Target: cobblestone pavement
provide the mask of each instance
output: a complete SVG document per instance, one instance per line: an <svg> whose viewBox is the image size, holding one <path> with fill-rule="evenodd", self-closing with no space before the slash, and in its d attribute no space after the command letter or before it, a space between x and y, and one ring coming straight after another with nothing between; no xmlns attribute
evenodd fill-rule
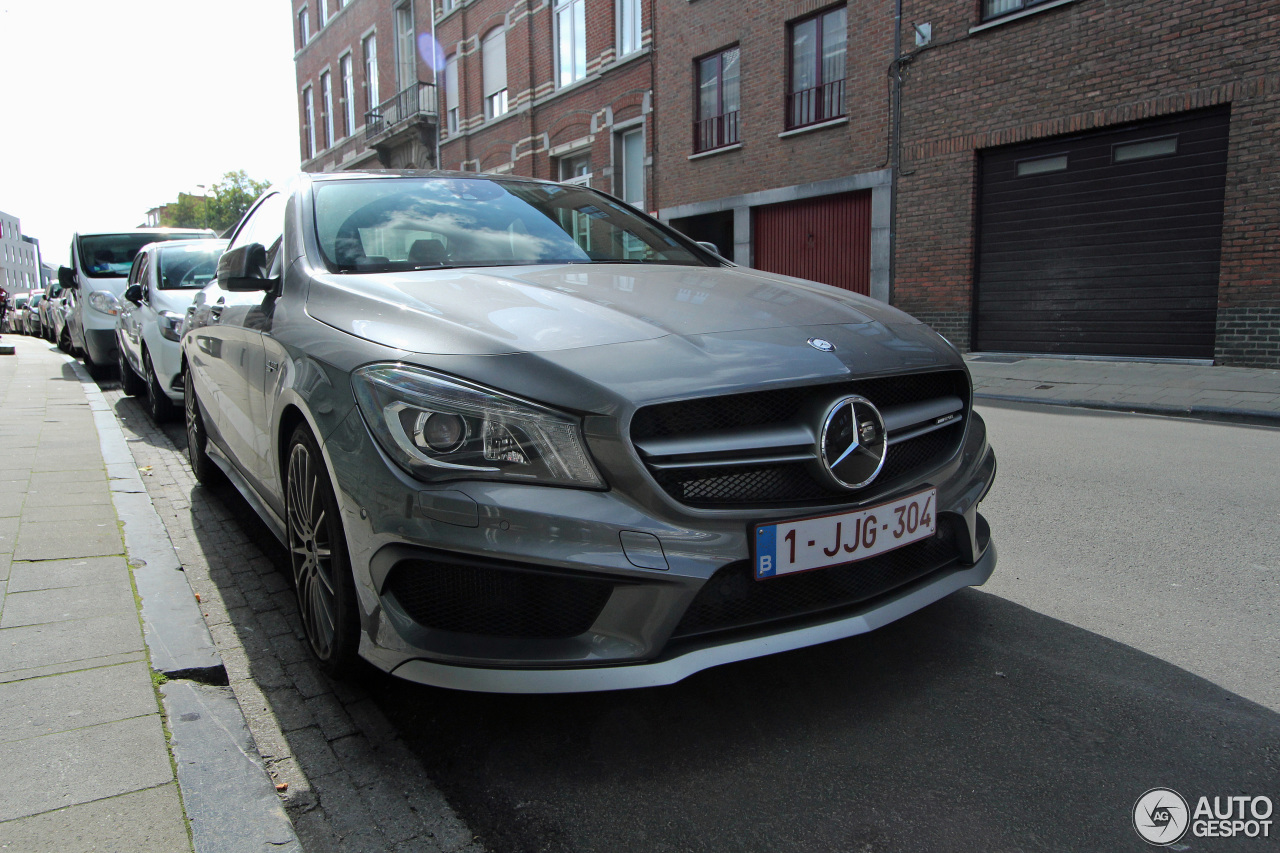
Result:
<svg viewBox="0 0 1280 853"><path fill-rule="evenodd" d="M181 560L227 670L228 677L265 764L281 791L283 803L307 852L332 851L440 851L444 853L478 853L482 851L369 695L386 677L371 673L361 682L339 682L329 679L313 664L300 623L285 550L230 484L211 489L197 484L186 461L184 428L180 420L158 427L151 423L140 402L125 396L117 383L101 382L104 394L118 416L152 501Z"/></svg>

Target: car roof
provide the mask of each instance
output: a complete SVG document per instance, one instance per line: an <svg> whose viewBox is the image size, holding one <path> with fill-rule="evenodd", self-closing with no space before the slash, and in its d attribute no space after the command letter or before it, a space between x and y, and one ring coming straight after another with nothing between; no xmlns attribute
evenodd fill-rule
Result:
<svg viewBox="0 0 1280 853"><path fill-rule="evenodd" d="M518 175L446 170L380 170L354 171L315 173L301 173L303 178L314 183L320 183L334 181L398 178L413 179L469 179L513 181L538 184L554 184L555 182Z"/></svg>

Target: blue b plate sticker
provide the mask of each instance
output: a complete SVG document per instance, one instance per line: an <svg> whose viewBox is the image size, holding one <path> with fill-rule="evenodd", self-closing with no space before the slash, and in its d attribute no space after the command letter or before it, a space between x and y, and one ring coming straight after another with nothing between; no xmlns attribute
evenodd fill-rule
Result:
<svg viewBox="0 0 1280 853"><path fill-rule="evenodd" d="M854 511L755 527L755 577L759 580L864 560L930 537L936 533L936 488L929 488L903 498Z"/></svg>

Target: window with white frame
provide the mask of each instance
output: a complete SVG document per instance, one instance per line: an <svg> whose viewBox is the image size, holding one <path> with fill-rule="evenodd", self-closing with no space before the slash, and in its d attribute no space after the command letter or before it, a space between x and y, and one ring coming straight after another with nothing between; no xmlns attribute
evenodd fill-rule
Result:
<svg viewBox="0 0 1280 853"><path fill-rule="evenodd" d="M335 140L332 82L330 72L326 71L320 75L321 89L321 107L323 119L324 135L323 142L324 148L331 147Z"/></svg>
<svg viewBox="0 0 1280 853"><path fill-rule="evenodd" d="M586 75L585 0L557 0L555 11L557 74L558 85L562 87L583 79Z"/></svg>
<svg viewBox="0 0 1280 853"><path fill-rule="evenodd" d="M348 52L340 58L340 69L342 90L341 94L344 120L344 132L346 136L352 135L356 127L354 89L354 75L352 54Z"/></svg>
<svg viewBox="0 0 1280 853"><path fill-rule="evenodd" d="M618 55L624 56L639 50L642 45L642 0L617 0L617 15Z"/></svg>
<svg viewBox="0 0 1280 853"><path fill-rule="evenodd" d="M485 102L484 106L486 118L491 120L508 113L507 72L505 30L499 26L482 40L482 70Z"/></svg>
<svg viewBox="0 0 1280 853"><path fill-rule="evenodd" d="M460 2L460 0L441 0L441 6L442 10L441 14L446 14L453 10Z"/></svg>
<svg viewBox="0 0 1280 853"><path fill-rule="evenodd" d="M558 180L565 183L589 186L592 175L591 168L591 159L589 150L559 157L557 163Z"/></svg>
<svg viewBox="0 0 1280 853"><path fill-rule="evenodd" d="M409 3L403 3L395 8L397 63L397 90L402 91L417 83L417 68L416 45L412 9Z"/></svg>
<svg viewBox="0 0 1280 853"><path fill-rule="evenodd" d="M314 94L311 86L306 86L303 91L304 135L304 147L307 158L314 158L317 151L315 115L314 110Z"/></svg>
<svg viewBox="0 0 1280 853"><path fill-rule="evenodd" d="M445 77L446 120L446 126L448 134L454 134L459 131L460 117L460 95L458 73L458 58L456 54L446 60Z"/></svg>
<svg viewBox="0 0 1280 853"><path fill-rule="evenodd" d="M615 172L615 195L638 209L644 210L644 135L642 127L617 133L616 155L619 167Z"/></svg>
<svg viewBox="0 0 1280 853"><path fill-rule="evenodd" d="M309 17L308 6L303 6L297 13L299 44L300 48L306 45L310 38Z"/></svg>
<svg viewBox="0 0 1280 853"><path fill-rule="evenodd" d="M328 18L328 0L314 0L317 4L318 22L318 29L322 29L327 24Z"/></svg>
<svg viewBox="0 0 1280 853"><path fill-rule="evenodd" d="M371 112L376 109L379 103L378 68L377 60L376 37L373 33L362 40L365 77L366 103L366 112Z"/></svg>

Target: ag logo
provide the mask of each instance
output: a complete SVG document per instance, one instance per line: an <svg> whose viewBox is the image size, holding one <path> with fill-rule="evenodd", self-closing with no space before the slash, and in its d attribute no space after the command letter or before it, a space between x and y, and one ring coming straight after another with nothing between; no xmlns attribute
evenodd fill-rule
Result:
<svg viewBox="0 0 1280 853"><path fill-rule="evenodd" d="M1134 805L1132 819L1135 830L1144 841L1157 846L1166 846L1178 842L1188 829L1190 815L1185 799L1175 791L1165 788L1154 788L1143 794Z"/></svg>

